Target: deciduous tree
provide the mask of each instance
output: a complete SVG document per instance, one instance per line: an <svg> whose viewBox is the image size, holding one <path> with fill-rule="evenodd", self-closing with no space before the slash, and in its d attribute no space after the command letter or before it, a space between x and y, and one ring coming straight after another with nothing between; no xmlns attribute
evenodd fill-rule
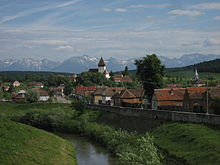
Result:
<svg viewBox="0 0 220 165"><path fill-rule="evenodd" d="M135 61L135 64L137 68L137 74L139 77L143 85L143 87L145 91L145 95L147 95L151 103L151 101L154 91L154 89L159 88L161 88L163 85L163 73L165 69L164 65L162 65L160 60L157 58L156 54L151 54L153 55L145 55L147 56Z"/></svg>

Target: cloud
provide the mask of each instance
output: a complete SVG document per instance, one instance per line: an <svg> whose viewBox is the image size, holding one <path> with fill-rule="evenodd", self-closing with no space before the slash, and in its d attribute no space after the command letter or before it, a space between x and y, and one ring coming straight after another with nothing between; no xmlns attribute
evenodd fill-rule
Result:
<svg viewBox="0 0 220 165"><path fill-rule="evenodd" d="M169 14L178 15L195 16L199 16L203 14L202 12L198 11L184 10L179 10L181 9L177 10L172 10L168 12Z"/></svg>
<svg viewBox="0 0 220 165"><path fill-rule="evenodd" d="M171 6L171 4L139 4L135 5L130 5L129 8L165 8Z"/></svg>
<svg viewBox="0 0 220 165"><path fill-rule="evenodd" d="M63 45L65 46L60 46L55 49L59 50L63 50L72 49L73 47L69 45Z"/></svg>
<svg viewBox="0 0 220 165"><path fill-rule="evenodd" d="M189 5L190 8L199 9L215 9L219 10L220 8L220 3L219 2L213 3L215 2L211 2L209 3L202 3L190 6Z"/></svg>
<svg viewBox="0 0 220 165"><path fill-rule="evenodd" d="M26 42L30 43L43 44L53 45L64 44L67 42L63 40L29 40Z"/></svg>
<svg viewBox="0 0 220 165"><path fill-rule="evenodd" d="M36 56L57 60L63 60L75 55L80 55L87 54L97 56L105 55L105 57L128 58L134 58L143 56L147 53L157 53L155 54L171 57L176 57L183 54L196 52L206 54L219 54L220 50L220 33L217 31L204 31L184 29L175 29L151 30L147 29L134 31L135 30L112 30L100 31L86 30L76 31L68 29L62 29L58 30L52 28L48 30L38 30L28 29L20 30L11 27L11 29L5 28L6 29L0 28L0 35L2 40L0 40L0 57L7 57L24 56L31 57ZM30 48L23 48L24 44L30 46ZM62 58L60 55L62 50ZM10 50L13 46L13 51Z"/></svg>
<svg viewBox="0 0 220 165"><path fill-rule="evenodd" d="M112 10L111 8L103 8L102 11L109 12L113 11Z"/></svg>
<svg viewBox="0 0 220 165"><path fill-rule="evenodd" d="M220 20L220 16L217 16L212 19L216 20Z"/></svg>
<svg viewBox="0 0 220 165"><path fill-rule="evenodd" d="M129 11L125 8L118 8L114 9L108 8L103 8L102 11L107 12L114 12L112 11L117 12L126 12Z"/></svg>
<svg viewBox="0 0 220 165"><path fill-rule="evenodd" d="M118 8L114 10L117 12L127 12L127 9L123 8Z"/></svg>
<svg viewBox="0 0 220 165"><path fill-rule="evenodd" d="M70 1L65 3L58 4L55 8L60 8L72 5L77 3L81 1L79 0L72 0L74 1Z"/></svg>
<svg viewBox="0 0 220 165"><path fill-rule="evenodd" d="M0 19L0 24L4 23L5 22L13 20L19 18L23 17L36 13L49 10L57 8L61 8L69 6L77 3L81 1L79 0L74 0L72 1L63 3L59 3L54 5L50 5L42 7L36 8L31 9L20 12L15 15L7 16L4 17Z"/></svg>

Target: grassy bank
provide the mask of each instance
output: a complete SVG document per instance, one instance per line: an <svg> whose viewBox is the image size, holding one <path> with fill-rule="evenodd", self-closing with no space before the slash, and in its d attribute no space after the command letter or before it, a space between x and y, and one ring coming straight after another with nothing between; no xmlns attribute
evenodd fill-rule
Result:
<svg viewBox="0 0 220 165"><path fill-rule="evenodd" d="M196 124L178 123L164 124L158 128L154 128L155 125L147 122L142 119L136 123L137 118L134 119L121 117L116 118L114 115L108 114L104 114L98 111L86 111L81 115L71 108L70 105L62 104L0 104L0 114L8 118L12 118L21 122L43 129L51 131L57 131L67 133L73 133L82 134L99 143L106 147L110 151L116 155L119 162L119 164L160 164L160 157L154 143L161 149L166 156L165 159L167 164L178 165L188 164L195 165L199 164L203 165L217 165L220 161L220 131L203 125ZM97 123L97 121L111 125L111 124L117 128L125 128L128 130L136 130L136 127L143 127L146 123L146 128L140 130L143 134L129 132L121 130L116 130L111 127ZM144 134L142 130L153 130L150 134ZM2 110L2 106L6 106L7 110ZM123 120L129 120L128 124ZM17 117L12 117L18 113Z"/></svg>
<svg viewBox="0 0 220 165"><path fill-rule="evenodd" d="M60 113L45 112L39 111L41 112L32 112L28 113L21 117L16 119L20 122L34 126L43 129L56 131L66 133L74 133L83 135L90 138L91 140L95 141L104 146L111 152L116 156L119 165L135 165L144 164L142 165L148 164L157 165L161 164L160 161L161 157L158 154L157 148L154 145L154 141L152 137L148 133L141 135L134 133L130 133L126 131L120 130L116 130L111 127L105 125L99 124L95 122L102 113L95 111L86 111L80 115L76 112L71 116L60 114Z"/></svg>
<svg viewBox="0 0 220 165"><path fill-rule="evenodd" d="M0 116L4 117L9 118L16 116L21 116L29 112L39 111L48 112L48 111L53 112L59 112L61 111L67 113L71 111L70 105L69 104L57 103L42 103L26 104L22 104L4 103L0 103Z"/></svg>
<svg viewBox="0 0 220 165"><path fill-rule="evenodd" d="M180 159L185 160L185 163L196 165L198 164L203 165L219 165L220 159L220 130L215 130L203 125L196 124L176 123L171 124L166 124L159 127L152 132L152 134L155 138L156 145L157 145L172 156Z"/></svg>
<svg viewBox="0 0 220 165"><path fill-rule="evenodd" d="M45 131L29 126L22 124L10 121L11 120L0 119L0 164L9 165L13 164L20 165L65 165L76 164L75 152L71 144L65 140Z"/></svg>
<svg viewBox="0 0 220 165"><path fill-rule="evenodd" d="M152 137L148 134L140 135L134 133L130 133L126 131L116 130L108 126L96 123L98 117L102 116L102 113L95 111L85 111L82 115L77 111L72 109L70 105L62 104L44 104L0 104L0 107L6 107L4 109L0 108L0 114L6 118L10 118L17 121L43 129L50 131L55 131L67 133L74 133L81 134L103 145L117 157L118 163L120 165L130 165L149 164L156 165L160 164L160 157L156 148L154 145L154 141Z"/></svg>

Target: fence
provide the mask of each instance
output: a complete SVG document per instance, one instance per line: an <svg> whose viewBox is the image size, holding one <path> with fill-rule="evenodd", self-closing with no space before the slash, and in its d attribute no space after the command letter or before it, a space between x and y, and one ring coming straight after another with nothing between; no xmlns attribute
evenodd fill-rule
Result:
<svg viewBox="0 0 220 165"><path fill-rule="evenodd" d="M92 109L99 110L116 113L125 116L131 116L148 118L157 120L158 119L162 120L177 121L195 123L201 123L215 125L220 125L220 115L208 114L195 113L187 112L172 111L166 110L152 110L135 108L125 107L118 107L103 105L99 105L87 104L88 108Z"/></svg>

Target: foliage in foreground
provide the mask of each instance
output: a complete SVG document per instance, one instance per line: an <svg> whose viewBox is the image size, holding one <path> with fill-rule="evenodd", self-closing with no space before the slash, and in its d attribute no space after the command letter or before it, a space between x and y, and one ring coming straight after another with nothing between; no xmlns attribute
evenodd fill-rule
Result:
<svg viewBox="0 0 220 165"><path fill-rule="evenodd" d="M60 114L49 112L50 113L40 112L34 112L28 113L19 119L19 121L28 124L32 125L39 128L67 133L77 133L82 134L97 142L102 144L111 152L116 155L119 165L137 165L141 164L156 165L160 164L160 157L157 150L154 145L154 141L152 137L148 134L142 135L138 135L134 133L129 133L125 131L119 130L114 130L113 128L93 122L95 118L100 115L100 113L89 111L79 116L77 112L76 115L70 116L64 114Z"/></svg>
<svg viewBox="0 0 220 165"><path fill-rule="evenodd" d="M211 165L218 165L220 161L220 130L215 130L203 125L196 124L176 123L169 124L163 125L152 132L152 134L155 138L155 143L161 148L166 151L171 155L175 157L180 158L187 161L187 163L194 165L200 164Z"/></svg>
<svg viewBox="0 0 220 165"><path fill-rule="evenodd" d="M54 135L50 133L25 125L0 118L0 164L5 165L9 165L13 164L20 165L46 165L44 164L51 165L65 165L76 164L76 159L74 158L75 152L71 144L65 140Z"/></svg>

